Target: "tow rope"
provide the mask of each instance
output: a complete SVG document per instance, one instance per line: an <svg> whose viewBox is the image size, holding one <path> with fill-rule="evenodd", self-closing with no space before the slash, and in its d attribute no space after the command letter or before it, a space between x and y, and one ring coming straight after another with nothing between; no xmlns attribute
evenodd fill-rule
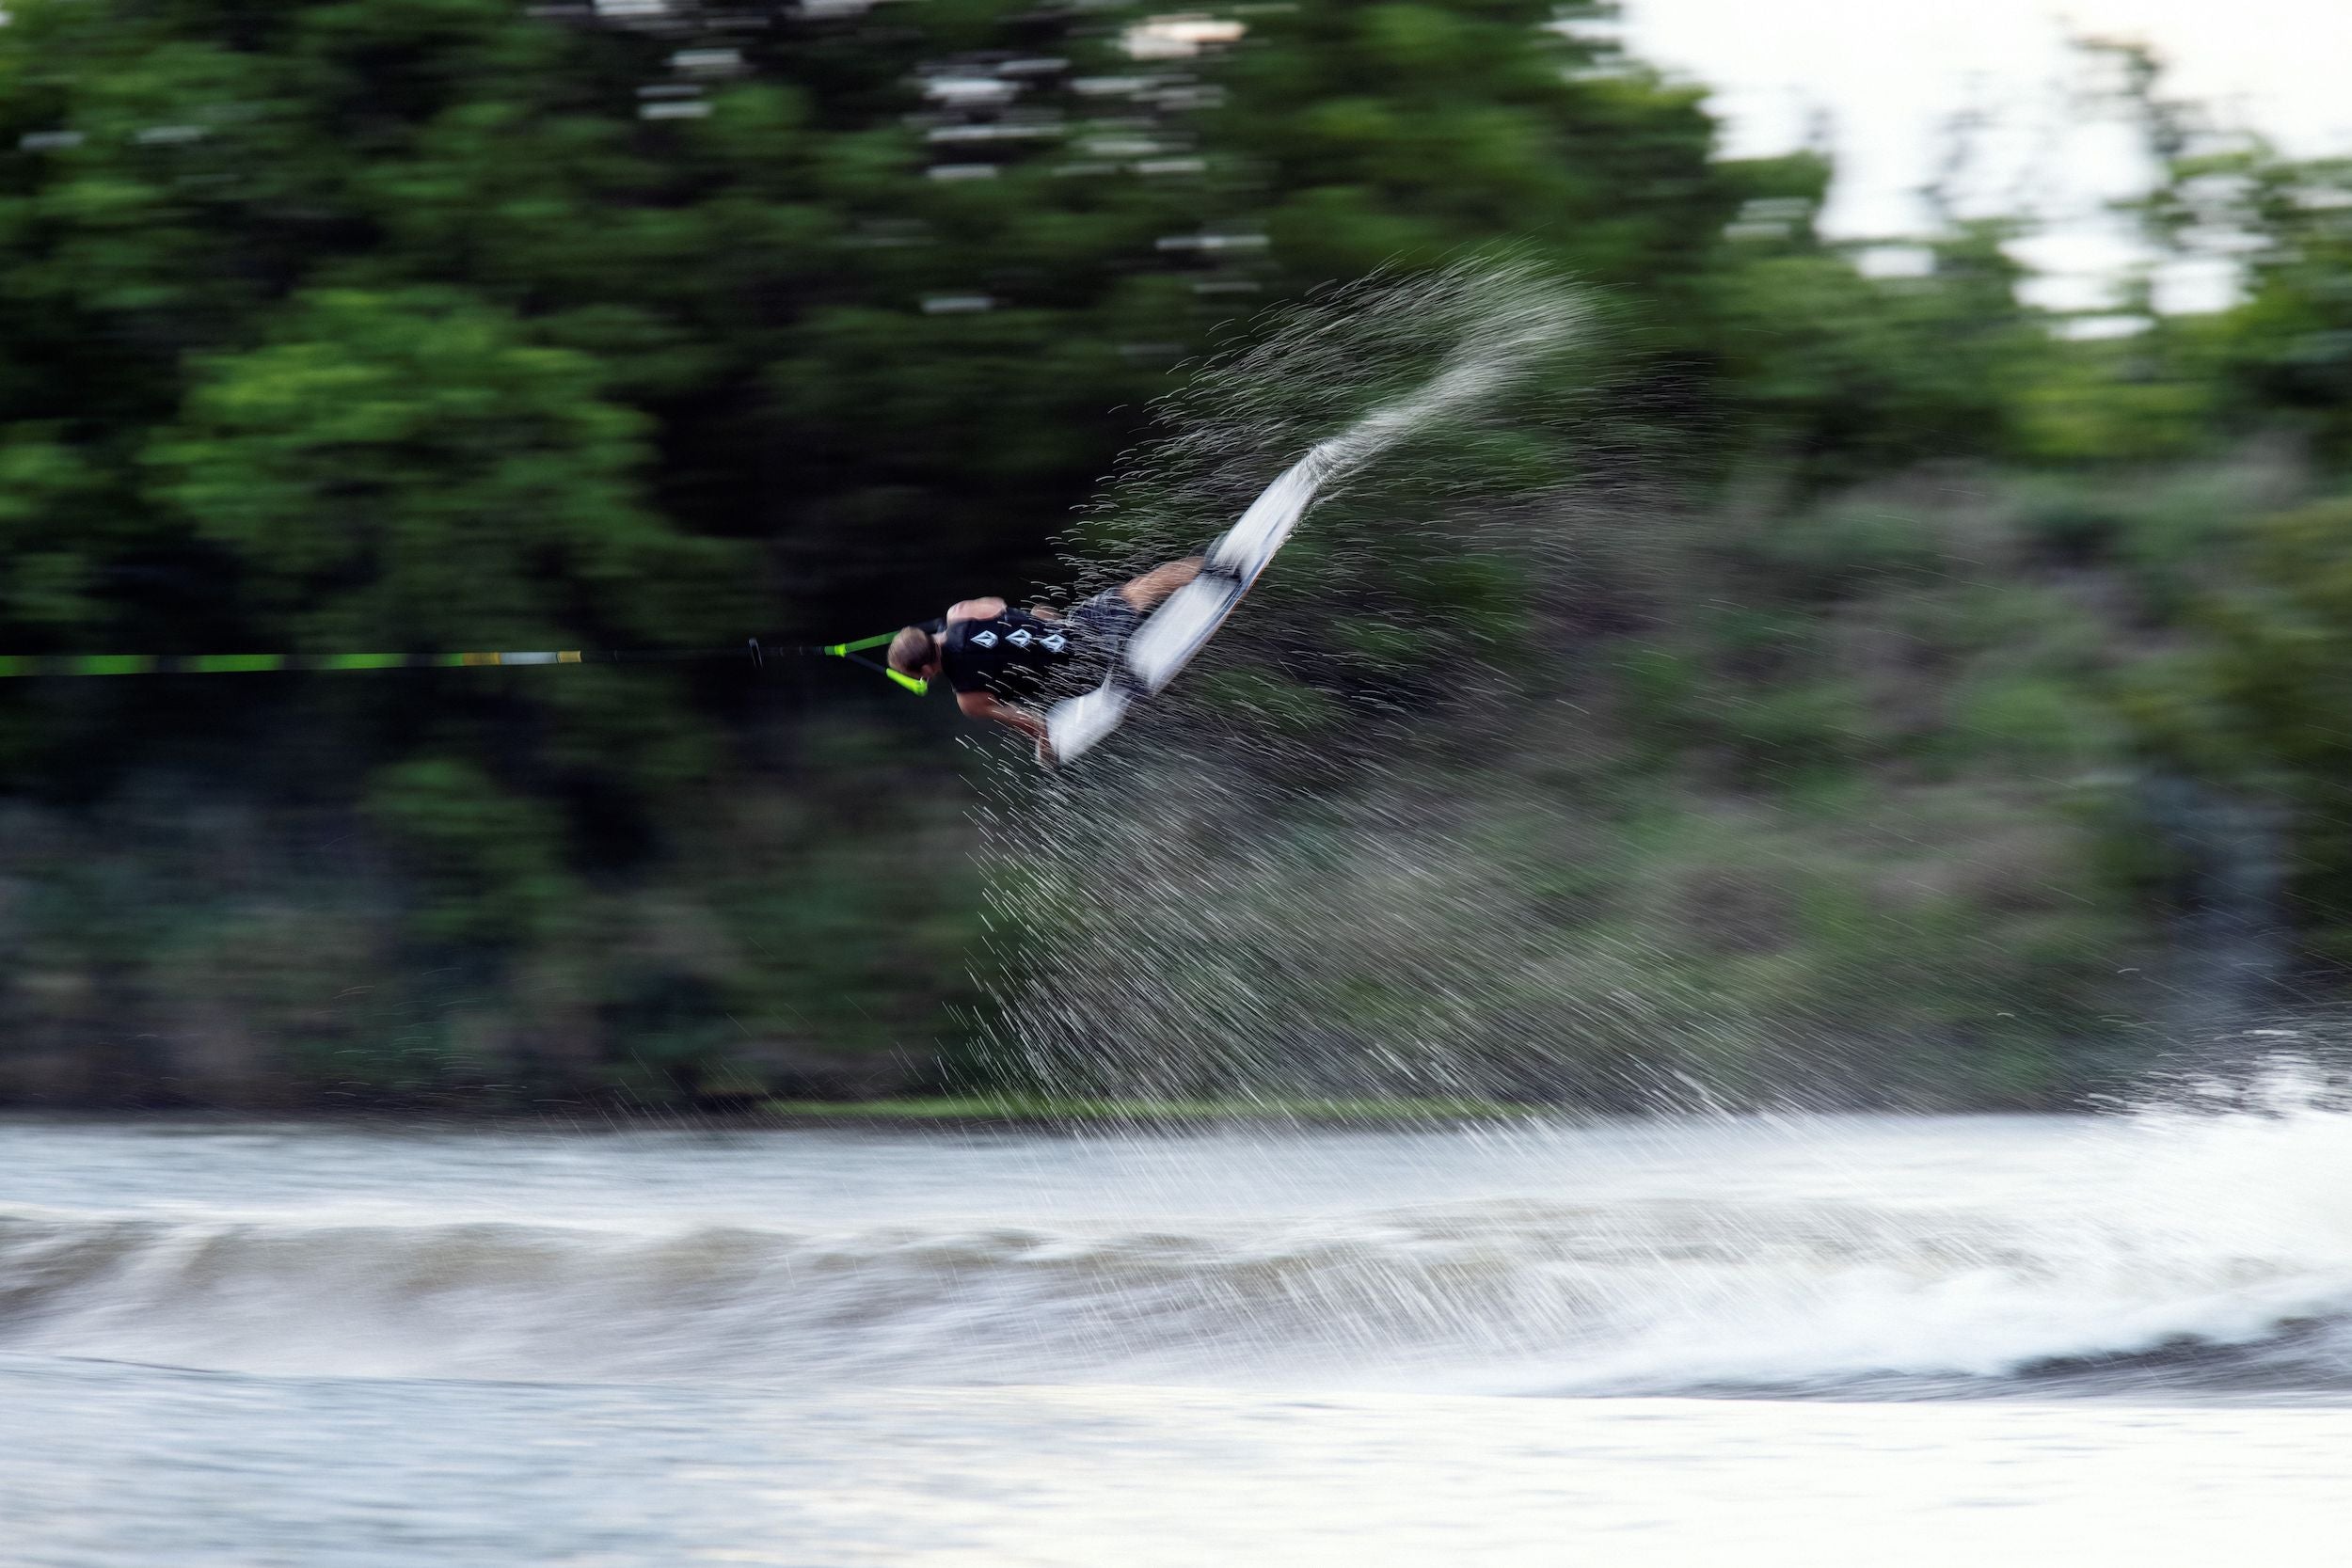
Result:
<svg viewBox="0 0 2352 1568"><path fill-rule="evenodd" d="M917 695L927 692L930 682L903 674L859 654L890 642L896 633L836 644L813 646L764 644L756 638L731 649L489 651L421 654L414 653L145 655L0 655L0 677L82 676L246 673L288 672L332 673L398 670L604 664L665 663L747 657L755 668L764 668L770 656L787 654L838 657L873 670Z"/></svg>

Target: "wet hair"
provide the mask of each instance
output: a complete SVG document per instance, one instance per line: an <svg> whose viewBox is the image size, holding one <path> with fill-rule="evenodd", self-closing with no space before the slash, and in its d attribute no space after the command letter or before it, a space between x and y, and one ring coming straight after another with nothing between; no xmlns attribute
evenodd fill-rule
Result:
<svg viewBox="0 0 2352 1568"><path fill-rule="evenodd" d="M932 635L922 627L910 626L896 633L887 649L887 661L890 667L902 674L915 675L937 655L937 643Z"/></svg>

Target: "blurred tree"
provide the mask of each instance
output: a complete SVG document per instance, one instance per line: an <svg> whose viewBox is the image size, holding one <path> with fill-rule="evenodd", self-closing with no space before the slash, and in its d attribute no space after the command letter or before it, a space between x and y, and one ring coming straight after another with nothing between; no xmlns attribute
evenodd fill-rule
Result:
<svg viewBox="0 0 2352 1568"><path fill-rule="evenodd" d="M1529 241L1573 274L1610 284L1638 282L1663 305L1701 276L1738 201L1737 181L1709 164L1716 128L1697 86L1668 86L1590 27L1613 8L1490 0L1360 5L1314 0L1252 16L1250 30L1217 76L1231 97L1213 120L1219 142L1236 160L1227 196L1232 214L1261 224L1285 274L1304 284L1358 277L1390 262L1427 266L1471 247Z"/></svg>
<svg viewBox="0 0 2352 1568"><path fill-rule="evenodd" d="M2352 700L2352 502L2340 499L2287 511L2252 524L2240 582L2208 595L2203 604L2217 636L2212 657L2169 670L2170 680L2137 694L2145 726L2169 739L2186 761L2236 784L2280 791L2296 806L2291 891L2298 924L2313 948L2339 963L2352 962L2352 816L2344 807L2352 784L2352 737L2342 719Z"/></svg>
<svg viewBox="0 0 2352 1568"><path fill-rule="evenodd" d="M1730 394L1743 412L1738 450L1764 451L1790 465L1800 491L1931 460L2004 455L2015 439L2016 390L2049 352L2045 325L2018 297L2026 269L2005 250L2016 226L1998 220L1952 220L1943 232L1893 247L1892 267L1874 277L1858 266L1860 245L1826 243L1817 228L1833 170L1822 156L1804 153L1739 166L1748 191L1714 280Z"/></svg>
<svg viewBox="0 0 2352 1568"><path fill-rule="evenodd" d="M644 418L601 397L599 362L573 350L535 346L512 315L451 291L412 288L391 295L336 289L298 297L275 318L271 343L204 362L180 420L158 433L146 454L162 500L233 562L259 635L269 645L312 650L691 642L713 610L741 625L752 607L739 601L740 549L679 534L643 504L637 479L649 455Z"/></svg>
<svg viewBox="0 0 2352 1568"><path fill-rule="evenodd" d="M2211 324L2163 322L2146 285L2129 308L2156 327L2152 347L2170 350L2168 379L2204 388L2209 419L2237 432L2256 426L2297 428L2336 462L2352 456L2352 158L2290 158L2263 136L2221 121L2202 106L2167 93L2164 61L2141 42L2090 40L2082 47L2108 69L2108 90L2122 118L2137 130L2156 179L2147 195L2122 203L2165 266L2227 274L2238 284L2238 300Z"/></svg>
<svg viewBox="0 0 2352 1568"><path fill-rule="evenodd" d="M2120 397L2097 421L2020 416L2019 404L2101 362L2050 357L1996 223L1958 227L1924 245L1917 277L1867 278L1815 228L1830 172L1820 157L1723 162L1700 87L1666 81L1611 42L1608 7L1498 0L1302 4L1169 16L1137 5L928 0L923 5L516 7L511 0L21 0L0 46L0 651L647 644L855 633L1052 570L1054 539L1194 356L1248 312L1389 266L1409 275L1503 246L1600 287L1614 325L1572 373L1605 390L1471 436L1497 494L1623 453L1698 491L1762 450L1812 487L1952 453L2115 454L2148 420ZM336 951L375 951L384 921L412 976L453 942L483 950L485 993L529 972L583 1032L652 1029L695 1061L747 1034L908 1036L962 992L919 975L960 945L931 876L863 850L931 817L865 798L938 788L939 772L878 764L818 810L799 770L853 765L750 725L740 690L591 670L564 675L0 689L0 773L10 794L102 800L168 767L240 800L296 794L393 894L356 901ZM2260 250L2254 298L2213 354L2256 404L2331 427L2342 251L2326 199L2342 173L2271 162L2215 186ZM1442 684L1379 614L1500 641L1529 627L1518 569L1435 534L1383 560L1344 549L1348 528L1400 530L1370 509L1327 517L1347 619L1315 679L1371 706L1416 703ZM1846 688L1798 659L1749 678L1735 715L1757 757L1804 752L1846 723ZM790 783L767 829L710 810L756 759ZM1305 728L1330 721L1274 660L1246 700ZM1870 549L1824 524L1815 562L1777 569L1846 584ZM628 912L648 887L706 940L667 942ZM1558 409L1607 404L1611 439L1563 440ZM1399 483L1382 505L1436 517L1456 492ZM1677 712L1725 696L1698 646ZM755 930L787 934L789 958L755 958ZM2196 423L2194 403L2158 408L2173 432ZM1786 594L1809 611L1846 590Z"/></svg>

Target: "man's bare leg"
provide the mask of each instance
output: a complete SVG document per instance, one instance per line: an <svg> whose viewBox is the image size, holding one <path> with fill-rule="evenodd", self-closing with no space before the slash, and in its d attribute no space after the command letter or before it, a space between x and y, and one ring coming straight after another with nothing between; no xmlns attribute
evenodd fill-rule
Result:
<svg viewBox="0 0 2352 1568"><path fill-rule="evenodd" d="M1164 564L1130 580L1120 589L1120 596L1139 613L1148 613L1168 596L1193 580L1203 563L1203 558L1192 557Z"/></svg>

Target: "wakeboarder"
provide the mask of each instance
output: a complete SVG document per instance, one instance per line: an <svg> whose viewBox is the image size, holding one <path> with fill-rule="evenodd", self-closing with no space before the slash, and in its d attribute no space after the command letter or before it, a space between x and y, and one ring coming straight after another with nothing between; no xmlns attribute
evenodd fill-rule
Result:
<svg viewBox="0 0 2352 1568"><path fill-rule="evenodd" d="M960 601L938 619L904 627L891 641L886 657L891 670L916 681L945 676L955 690L960 710L972 718L1002 723L1034 741L1041 763L1055 762L1047 721L1032 705L1066 673L1105 667L1155 607L1198 576L1201 557L1168 562L1081 602L1066 617L1041 603L1022 610L994 596Z"/></svg>

